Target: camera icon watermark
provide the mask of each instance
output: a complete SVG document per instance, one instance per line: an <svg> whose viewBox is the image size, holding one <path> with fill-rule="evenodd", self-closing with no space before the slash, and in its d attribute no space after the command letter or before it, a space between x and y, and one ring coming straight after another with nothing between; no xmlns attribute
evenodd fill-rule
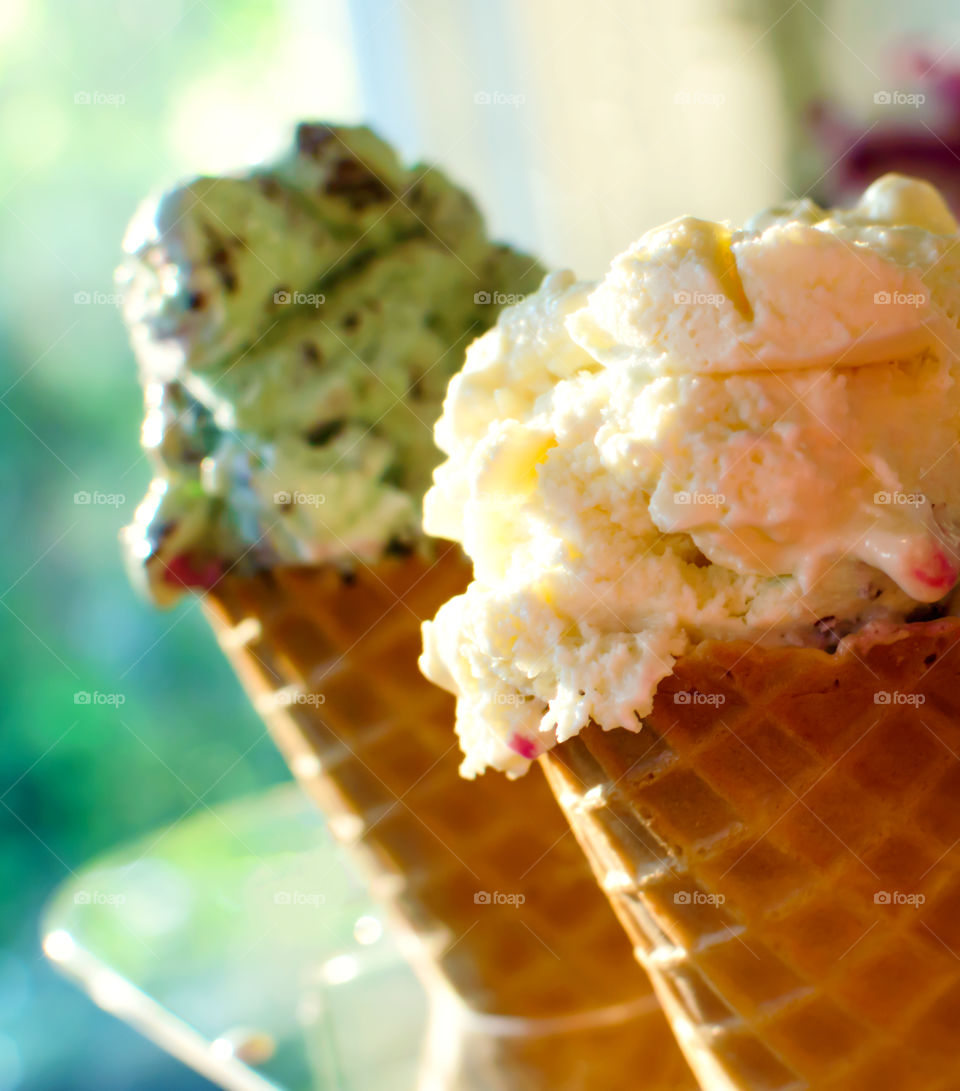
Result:
<svg viewBox="0 0 960 1091"><path fill-rule="evenodd" d="M680 306L707 306L718 307L722 305L726 297L721 293L709 293L700 291L678 290L673 295L674 304Z"/></svg>
<svg viewBox="0 0 960 1091"><path fill-rule="evenodd" d="M325 695L317 692L304 692L293 686L289 686L277 691L274 695L274 700L277 705L282 707L301 706L309 706L318 707L325 704Z"/></svg>
<svg viewBox="0 0 960 1091"><path fill-rule="evenodd" d="M702 693L698 689L677 691L673 694L674 705L710 706L719 707L726 703L726 695L718 693Z"/></svg>
<svg viewBox="0 0 960 1091"><path fill-rule="evenodd" d="M98 691L76 691L73 696L73 705L108 706L113 706L118 708L126 703L126 696L122 693L102 693Z"/></svg>
<svg viewBox="0 0 960 1091"><path fill-rule="evenodd" d="M927 503L927 495L920 493L907 493L900 491L877 491L873 497L874 504L885 506L906 506L921 507Z"/></svg>
<svg viewBox="0 0 960 1091"><path fill-rule="evenodd" d="M127 900L124 894L85 889L75 892L73 899L75 905L119 906L125 904Z"/></svg>
<svg viewBox="0 0 960 1091"><path fill-rule="evenodd" d="M517 108L524 104L527 96L519 93L496 91L481 90L474 93L473 101L475 105L492 106L508 106Z"/></svg>
<svg viewBox="0 0 960 1091"><path fill-rule="evenodd" d="M919 92L906 92L898 90L879 90L874 93L873 98L874 105L891 106L906 106L917 109L926 102L926 94Z"/></svg>
<svg viewBox="0 0 960 1091"><path fill-rule="evenodd" d="M474 895L474 903L478 905L508 905L517 907L525 903L526 899L525 895L521 893L509 893L497 891L477 891Z"/></svg>
<svg viewBox="0 0 960 1091"><path fill-rule="evenodd" d="M82 289L74 292L73 297L74 305L83 306L103 306L120 307L124 301L123 293L116 292L106 292L95 290Z"/></svg>
<svg viewBox="0 0 960 1091"><path fill-rule="evenodd" d="M272 297L275 305L310 306L317 308L323 305L326 301L325 295L321 293L307 293L300 291L293 291L285 289L277 289Z"/></svg>
<svg viewBox="0 0 960 1091"><path fill-rule="evenodd" d="M97 491L91 491L82 490L74 493L73 499L74 505L85 506L105 506L118 508L126 502L126 495L119 493L108 493Z"/></svg>
<svg viewBox="0 0 960 1091"><path fill-rule="evenodd" d="M692 490L682 490L675 493L674 498L676 504L686 506L706 506L719 507L727 501L723 493Z"/></svg>
<svg viewBox="0 0 960 1091"><path fill-rule="evenodd" d="M495 291L480 290L474 293L473 300L475 305L485 305L510 306L523 302L527 295L520 293L506 293L499 291Z"/></svg>
<svg viewBox="0 0 960 1091"><path fill-rule="evenodd" d="M875 305L887 305L910 306L918 308L928 305L929 298L924 292L908 293L900 291L879 291L874 293L873 300Z"/></svg>
<svg viewBox="0 0 960 1091"><path fill-rule="evenodd" d="M73 101L75 105L83 105L120 107L127 102L124 93L95 90L80 90L73 93Z"/></svg>
<svg viewBox="0 0 960 1091"><path fill-rule="evenodd" d="M306 906L317 908L324 906L326 902L325 895L320 893L285 890L275 891L273 898L274 905L289 906Z"/></svg>
<svg viewBox="0 0 960 1091"><path fill-rule="evenodd" d="M905 693L898 691L876 691L874 695L874 705L921 707L926 701L925 694Z"/></svg>
<svg viewBox="0 0 960 1091"><path fill-rule="evenodd" d="M726 900L726 895L719 893L711 893L699 890L691 891L676 891L673 897L674 903L678 905L711 905L716 906L723 905Z"/></svg>
<svg viewBox="0 0 960 1091"><path fill-rule="evenodd" d="M274 494L274 504L284 511L289 511L298 506L312 507L316 508L325 504L325 495L295 491L293 492L282 490Z"/></svg>
<svg viewBox="0 0 960 1091"><path fill-rule="evenodd" d="M918 893L908 893L897 891L877 891L874 895L874 905L903 905L915 907L921 907L926 901L926 896Z"/></svg>

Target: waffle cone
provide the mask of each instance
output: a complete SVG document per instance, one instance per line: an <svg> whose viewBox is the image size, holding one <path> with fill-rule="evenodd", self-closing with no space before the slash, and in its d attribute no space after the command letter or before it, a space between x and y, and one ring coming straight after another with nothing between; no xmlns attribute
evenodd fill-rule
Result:
<svg viewBox="0 0 960 1091"><path fill-rule="evenodd" d="M281 568L247 577L226 576L205 599L206 611L223 647L297 777L324 810L336 835L354 849L376 895L392 908L411 960L434 998L430 1058L424 1088L634 1088L640 1071L648 1089L684 1089L696 1087L651 990L540 774L516 785L493 775L471 785L459 778L452 698L424 680L417 670L421 621L466 586L470 573L459 552L447 547L432 563L417 557L393 558L345 577L331 566Z"/></svg>
<svg viewBox="0 0 960 1091"><path fill-rule="evenodd" d="M811 1088L835 1091L946 1091L960 1086L960 623L948 618L849 638L835 655L812 649L754 647L745 643L704 643L675 664L639 734L593 726L554 749L544 762L549 779L674 1023L678 1038L704 1087L762 1090Z"/></svg>

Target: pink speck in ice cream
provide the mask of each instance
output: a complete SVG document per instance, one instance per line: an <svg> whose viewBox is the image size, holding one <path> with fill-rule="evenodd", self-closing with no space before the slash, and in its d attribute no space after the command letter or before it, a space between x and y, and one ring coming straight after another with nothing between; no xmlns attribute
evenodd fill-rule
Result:
<svg viewBox="0 0 960 1091"><path fill-rule="evenodd" d="M938 548L933 553L926 564L913 567L911 573L912 577L920 583L933 590L939 590L944 594L952 588L957 581L958 575L958 567L947 555L943 549Z"/></svg>
<svg viewBox="0 0 960 1091"><path fill-rule="evenodd" d="M163 574L164 581L175 586L207 590L215 586L224 573L224 565L219 560L208 560L199 563L189 554L179 554L165 563Z"/></svg>
<svg viewBox="0 0 960 1091"><path fill-rule="evenodd" d="M528 760L535 760L539 755L540 751L535 741L516 733L510 737L508 744L511 749L522 757Z"/></svg>

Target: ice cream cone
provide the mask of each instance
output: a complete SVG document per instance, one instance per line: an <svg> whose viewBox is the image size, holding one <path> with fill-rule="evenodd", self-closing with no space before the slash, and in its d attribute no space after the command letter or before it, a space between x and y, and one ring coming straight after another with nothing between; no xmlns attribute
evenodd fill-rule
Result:
<svg viewBox="0 0 960 1091"><path fill-rule="evenodd" d="M807 199L765 210L741 226L684 215L645 233L617 256L597 283L558 271L468 350L463 370L453 378L434 434L445 456L423 501L427 533L459 542L474 564L474 580L424 627L423 672L454 694L466 776L492 768L520 776L539 757L627 931L702 1085L721 1091L930 1091L960 1088L960 821L956 819L960 748L960 346L956 254L960 228L941 194L927 182L889 174L876 180L851 209L821 209Z"/></svg>
<svg viewBox="0 0 960 1091"><path fill-rule="evenodd" d="M543 758L549 779L643 963L653 978L689 1060L704 1087L767 1091L806 1087L834 1091L929 1091L960 1087L960 914L960 820L956 794L960 779L960 622L952 618L863 632L844 641L835 655L810 648L763 648L740 642L704 642L679 660L638 733L590 726Z"/></svg>
<svg viewBox="0 0 960 1091"><path fill-rule="evenodd" d="M433 1025L423 1077L423 1088L660 1088L676 1090L695 1087L648 983L633 963L628 945L541 778L529 777L521 784L490 776L472 786L458 777L459 753L452 730L453 700L417 673L421 622L470 578L459 550L447 547L432 563L416 555L389 558L347 576L332 565L276 569L221 579L203 600L218 638L296 775L323 808L338 839L356 848L374 892L393 908L409 956L431 995ZM522 829L515 823L518 806L528 819Z"/></svg>
<svg viewBox="0 0 960 1091"><path fill-rule="evenodd" d="M196 179L147 204L129 230L121 281L148 407L142 436L157 476L123 537L134 581L161 606L200 591L219 639L295 771L365 867L373 892L393 908L409 956L430 991L431 1023L423 1089L635 1087L674 1089L695 1086L654 997L544 782L510 786L492 777L478 790L459 781L452 701L417 674L421 621L470 579L461 554L448 549L431 562L421 526L421 502L437 460L431 434L448 381L467 343L494 323L504 302L533 290L543 274L535 259L490 240L472 198L431 165L404 166L390 146L366 129L307 122L298 127L289 153L238 176ZM517 804L528 818L528 829L515 826Z"/></svg>

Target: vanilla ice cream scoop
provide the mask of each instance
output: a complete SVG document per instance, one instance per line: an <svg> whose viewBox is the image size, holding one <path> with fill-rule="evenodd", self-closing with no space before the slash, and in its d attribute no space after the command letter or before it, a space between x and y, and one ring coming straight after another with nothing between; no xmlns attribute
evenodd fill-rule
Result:
<svg viewBox="0 0 960 1091"><path fill-rule="evenodd" d="M875 183L852 210L821 210L808 201L766 212L741 229L684 217L648 233L619 257L599 284L578 284L571 273L557 273L470 348L464 368L451 382L435 438L446 455L424 504L427 532L460 541L475 563L475 581L425 626L424 672L458 696L458 727L468 776L491 765L514 773L592 720L604 727L639 729L658 684L683 652L707 637L834 647L845 634L870 623L951 612L960 564L960 239L957 224L933 186L890 174Z"/></svg>

